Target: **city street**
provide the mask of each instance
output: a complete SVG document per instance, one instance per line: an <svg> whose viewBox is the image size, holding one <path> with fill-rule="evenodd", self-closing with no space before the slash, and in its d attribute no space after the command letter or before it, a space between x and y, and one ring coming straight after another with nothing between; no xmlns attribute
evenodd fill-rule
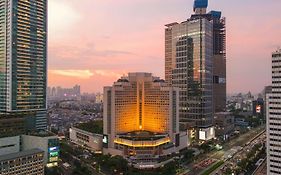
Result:
<svg viewBox="0 0 281 175"><path fill-rule="evenodd" d="M187 170L183 173L180 174L185 175L193 175L202 174L205 170L209 168L221 160L225 160L229 161L228 159L233 156L234 156L234 154L240 150L245 150L247 149L249 145L247 146L246 146L249 142L251 140L256 137L257 137L257 138L252 141L250 145L257 143L256 140L261 141L261 142L265 140L265 135L260 133L265 133L265 127L264 125L257 128L254 128L250 130L246 133L242 134L238 137L231 140L223 145L223 149L219 151L213 151L207 154L202 155L201 157L194 162L188 165L183 165L183 167ZM217 169L219 170L224 166L221 166ZM259 137L256 136L262 135ZM226 162L224 165L227 164Z"/></svg>
<svg viewBox="0 0 281 175"><path fill-rule="evenodd" d="M253 139L245 144L246 145L241 147L243 148L241 149L233 154L234 155L230 155L229 158L227 158L224 164L218 168L216 168L218 169L211 174L213 175L223 175L224 173L223 169L224 171L227 167L231 167L232 168L237 166L237 162L241 161L242 159L246 158L247 154L255 145L264 143L266 139L266 137L265 130L261 132L255 137L253 137Z"/></svg>

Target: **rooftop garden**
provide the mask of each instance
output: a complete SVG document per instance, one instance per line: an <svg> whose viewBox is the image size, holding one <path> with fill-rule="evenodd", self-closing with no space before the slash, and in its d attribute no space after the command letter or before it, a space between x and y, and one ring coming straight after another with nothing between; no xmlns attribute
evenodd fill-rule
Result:
<svg viewBox="0 0 281 175"><path fill-rule="evenodd" d="M103 121L101 120L94 120L96 121L92 121L85 123L80 123L74 126L77 128L91 133L99 134L103 134Z"/></svg>

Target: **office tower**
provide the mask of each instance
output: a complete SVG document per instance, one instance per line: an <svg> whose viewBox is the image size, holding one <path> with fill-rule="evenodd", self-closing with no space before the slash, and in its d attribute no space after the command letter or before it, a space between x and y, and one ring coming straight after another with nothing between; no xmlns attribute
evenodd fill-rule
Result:
<svg viewBox="0 0 281 175"><path fill-rule="evenodd" d="M187 146L187 136L179 134L178 111L178 89L169 86L162 80L149 73L129 73L127 77L123 77L113 84L113 87L104 87L104 136L103 140L104 146L104 153L109 153L114 155L118 154L126 157L130 157L130 161L138 168L155 168L163 155L166 155Z"/></svg>
<svg viewBox="0 0 281 175"><path fill-rule="evenodd" d="M272 53L272 92L271 94L267 94L267 101L266 99L267 105L267 174L274 175L280 175L281 173L281 121L281 88L280 86L281 78L280 74L281 70L281 64L280 66L281 58L281 49L280 49L275 52Z"/></svg>
<svg viewBox="0 0 281 175"><path fill-rule="evenodd" d="M197 136L206 136L199 138L203 140L208 140L214 137L213 129L213 113L225 111L226 101L226 69L225 34L225 18L221 17L221 12L213 11L206 13L208 4L208 0L195 0L194 5L194 14L188 19L180 23L176 23L176 22L166 25L165 34L165 78L169 85L180 88L180 100L179 104L181 129L186 129L189 127L197 127Z"/></svg>
<svg viewBox="0 0 281 175"><path fill-rule="evenodd" d="M0 3L0 113L5 114L12 114L16 115L27 114L27 125L29 129L45 130L47 125L46 112L46 78L47 56L47 0L1 0Z"/></svg>

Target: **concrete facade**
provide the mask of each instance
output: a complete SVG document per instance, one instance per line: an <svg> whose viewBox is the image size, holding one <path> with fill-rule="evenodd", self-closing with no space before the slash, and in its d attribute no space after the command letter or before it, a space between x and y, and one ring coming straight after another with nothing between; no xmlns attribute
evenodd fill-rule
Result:
<svg viewBox="0 0 281 175"><path fill-rule="evenodd" d="M75 127L71 127L69 130L70 134L70 138L71 142L72 142L85 148L95 152L101 152L102 150L103 142L102 144L103 136L104 135L96 134L79 129Z"/></svg>

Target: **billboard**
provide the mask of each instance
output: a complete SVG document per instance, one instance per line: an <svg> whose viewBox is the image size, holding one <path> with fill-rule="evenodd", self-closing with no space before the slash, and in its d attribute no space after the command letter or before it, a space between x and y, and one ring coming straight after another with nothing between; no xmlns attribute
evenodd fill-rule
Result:
<svg viewBox="0 0 281 175"><path fill-rule="evenodd" d="M102 139L103 145L104 148L108 148L108 135L103 135L103 141Z"/></svg>
<svg viewBox="0 0 281 175"><path fill-rule="evenodd" d="M256 113L261 113L261 109L262 109L261 105L256 105Z"/></svg>

